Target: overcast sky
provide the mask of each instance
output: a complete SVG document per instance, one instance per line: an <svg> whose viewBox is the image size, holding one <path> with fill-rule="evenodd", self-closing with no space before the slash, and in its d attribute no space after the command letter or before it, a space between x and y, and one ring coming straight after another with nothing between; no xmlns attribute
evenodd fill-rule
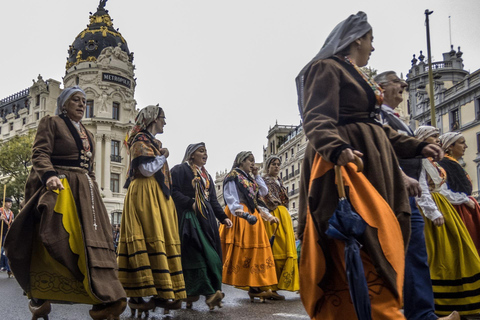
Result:
<svg viewBox="0 0 480 320"><path fill-rule="evenodd" d="M139 1L109 0L106 6L114 23L128 43L129 49L135 53L137 85L135 95L138 108L159 103L165 110L167 121L164 134L159 137L170 152L169 165L173 166L181 161L187 144L202 141L206 142L209 155L207 168L214 177L216 172L230 167L236 154L242 150L252 150L257 160L261 159L269 128L275 124L300 124L294 79L303 66L317 53L329 33L337 23L360 10L366 12L373 29L375 50L368 65L380 71L393 70L406 76L413 54L423 50L426 56L425 8L435 11L430 17L432 53L435 62L442 60L442 53L450 50L449 21L451 15L452 42L456 49L461 45L465 67L470 73L480 68L480 18L480 0L435 0L371 1L349 0L336 1L304 0L143 0ZM89 12L95 13L99 0L44 0L2 1L0 7L1 54L0 59L1 80L0 98L6 97L30 86L39 73L46 79L52 78L61 81L64 75L68 47L89 22Z"/></svg>

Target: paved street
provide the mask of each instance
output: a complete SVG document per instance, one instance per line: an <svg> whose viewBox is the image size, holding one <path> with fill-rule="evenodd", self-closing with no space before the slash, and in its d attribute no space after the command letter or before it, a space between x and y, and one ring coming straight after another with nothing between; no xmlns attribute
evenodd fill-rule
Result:
<svg viewBox="0 0 480 320"><path fill-rule="evenodd" d="M279 292L286 295L286 301L269 301L261 304L257 298L255 303L251 303L246 292L229 286L224 286L223 288L226 295L223 308L210 311L204 302L204 297L194 304L193 309L189 310L185 309L185 302L182 310L171 311L169 315L163 315L163 309L158 309L154 312L150 312L149 320L158 319L193 319L197 320L208 319L274 319L279 320L286 319L309 319L302 305L298 294L287 292ZM2 310L2 315L1 320L22 320L31 319L31 314L28 309L28 299L22 295L22 291L15 279L8 279L7 274L2 272L0 275L0 310ZM84 305L66 305L54 304L50 316L50 320L57 320L90 319L88 311L92 306ZM130 319L130 311L128 306L121 318L122 320Z"/></svg>

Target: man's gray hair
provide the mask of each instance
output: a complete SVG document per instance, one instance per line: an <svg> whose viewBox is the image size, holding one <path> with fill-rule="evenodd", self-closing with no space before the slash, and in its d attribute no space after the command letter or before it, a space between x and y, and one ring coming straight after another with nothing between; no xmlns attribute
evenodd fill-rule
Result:
<svg viewBox="0 0 480 320"><path fill-rule="evenodd" d="M388 80L388 76L393 74L394 75L396 76L396 72L394 71L385 71L375 76L374 79L375 82L380 85L388 83L389 79Z"/></svg>

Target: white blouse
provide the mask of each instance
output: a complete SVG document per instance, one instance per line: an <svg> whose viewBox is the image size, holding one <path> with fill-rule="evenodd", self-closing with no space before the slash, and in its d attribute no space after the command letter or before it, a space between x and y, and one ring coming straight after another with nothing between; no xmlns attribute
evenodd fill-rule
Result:
<svg viewBox="0 0 480 320"><path fill-rule="evenodd" d="M234 181L228 181L224 186L224 198L227 205L231 213L236 216L235 210L239 209L243 210L243 206L240 203L236 185ZM263 179L259 174L254 178L259 186L259 195L264 196L268 194L268 188L265 183Z"/></svg>
<svg viewBox="0 0 480 320"><path fill-rule="evenodd" d="M421 207L426 217L432 221L442 216L430 193L431 192L441 193L451 204L457 205L465 203L469 201L469 199L467 195L463 193L454 192L447 187L434 164L433 164L427 159L422 159L422 169L419 181L422 192L421 197L416 197L417 204ZM427 174L435 184L431 191L427 179Z"/></svg>

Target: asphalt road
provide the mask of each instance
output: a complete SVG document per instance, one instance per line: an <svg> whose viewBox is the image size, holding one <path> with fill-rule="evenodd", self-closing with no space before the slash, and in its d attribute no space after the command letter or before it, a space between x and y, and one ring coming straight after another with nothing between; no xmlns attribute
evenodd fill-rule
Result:
<svg viewBox="0 0 480 320"><path fill-rule="evenodd" d="M158 309L154 312L150 312L149 319L190 319L194 320L211 319L263 319L268 320L309 319L302 305L298 294L290 292L280 291L279 293L286 296L286 301L268 301L261 304L257 298L252 304L246 292L229 286L224 285L223 290L226 295L224 299L223 308L210 311L205 303L205 298L201 297L199 301L195 303L192 309L185 309L185 302L181 310L173 310L167 315L163 315L163 309ZM0 272L0 320L22 320L31 319L31 314L28 309L28 299L22 295L23 291L14 279L8 279L6 273ZM50 320L56 320L91 319L87 313L92 307L88 305L73 305L53 304L52 311L49 316ZM128 307L119 319L138 319L136 318L130 318L131 311Z"/></svg>

